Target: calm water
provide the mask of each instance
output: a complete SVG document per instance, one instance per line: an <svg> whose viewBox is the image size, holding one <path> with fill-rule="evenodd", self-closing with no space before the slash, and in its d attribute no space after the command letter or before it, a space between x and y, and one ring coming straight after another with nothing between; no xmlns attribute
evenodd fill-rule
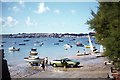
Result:
<svg viewBox="0 0 120 80"><path fill-rule="evenodd" d="M28 57L29 55L29 51L30 53L31 48L37 48L37 52L39 53L38 56L41 57L47 57L45 56L49 57L50 61L52 59L59 58L67 56L75 56L78 50L81 52L83 52L83 49L87 50L85 51L90 51L89 47L88 49L83 47L78 47L74 44L77 42L81 42L83 44L89 45L88 40L88 38L74 38L77 39L72 41L73 38L62 38L65 41L63 42L59 42L57 41L61 38L27 38L27 39L31 40L27 42L24 42L25 38L3 38L2 42L3 41L7 43L3 43L4 45L3 49L5 50L5 57L7 60L9 65L10 64L14 64L27 63L24 61L24 57ZM8 50L9 47L13 46L17 48L20 48L20 51L18 51L12 52ZM63 44L64 46L65 44L69 44L73 46L73 47L67 50L64 50ZM35 41L41 41L45 44L42 46L34 46L35 43L36 45ZM93 45L99 50L99 45L94 43L95 41L95 39L94 38L90 39L93 41ZM19 45L19 43L25 43L27 45ZM54 43L59 43L59 45L54 45ZM13 43L16 42L16 44Z"/></svg>

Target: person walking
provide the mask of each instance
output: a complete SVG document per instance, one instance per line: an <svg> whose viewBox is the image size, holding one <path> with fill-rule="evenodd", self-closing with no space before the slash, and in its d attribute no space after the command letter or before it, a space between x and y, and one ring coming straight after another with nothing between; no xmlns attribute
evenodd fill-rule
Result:
<svg viewBox="0 0 120 80"><path fill-rule="evenodd" d="M45 71L45 63L43 59L42 64L41 66L44 71Z"/></svg>

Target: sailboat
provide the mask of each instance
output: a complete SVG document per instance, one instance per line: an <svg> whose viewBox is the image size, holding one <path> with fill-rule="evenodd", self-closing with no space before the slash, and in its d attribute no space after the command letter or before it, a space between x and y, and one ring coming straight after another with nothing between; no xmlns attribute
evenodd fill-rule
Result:
<svg viewBox="0 0 120 80"><path fill-rule="evenodd" d="M92 43L91 39L88 33L89 44L90 46L89 47L91 50L91 52L98 53L100 52L92 45Z"/></svg>
<svg viewBox="0 0 120 80"><path fill-rule="evenodd" d="M89 43L91 51L94 52L93 49L94 51L93 47L89 34L88 35Z"/></svg>

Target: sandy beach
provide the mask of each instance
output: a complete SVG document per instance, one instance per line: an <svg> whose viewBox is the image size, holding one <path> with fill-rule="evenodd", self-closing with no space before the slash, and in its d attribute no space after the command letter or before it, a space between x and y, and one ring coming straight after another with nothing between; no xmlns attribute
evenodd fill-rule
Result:
<svg viewBox="0 0 120 80"><path fill-rule="evenodd" d="M110 65L104 65L104 61L107 59L104 57L96 57L93 55L87 55L83 56L79 56L81 57L74 56L70 57L76 59L80 61L80 65L78 67L72 68L67 68L66 70L62 67L57 67L55 68L51 66L48 66L46 69L46 71L43 71L41 67L31 67L28 63L24 64L20 64L16 66L9 65L9 70L12 78L107 78L108 75L107 74L109 73L110 69Z"/></svg>

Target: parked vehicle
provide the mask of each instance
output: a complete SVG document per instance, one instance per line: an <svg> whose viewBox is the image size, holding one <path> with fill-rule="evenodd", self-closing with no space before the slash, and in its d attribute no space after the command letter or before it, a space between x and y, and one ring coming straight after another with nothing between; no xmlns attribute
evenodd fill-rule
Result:
<svg viewBox="0 0 120 80"><path fill-rule="evenodd" d="M79 65L81 63L79 61L72 59L66 58L62 58L64 59L56 59L50 62L50 65L54 66L52 67L63 66L62 61L65 60L67 62L67 66L74 67Z"/></svg>

